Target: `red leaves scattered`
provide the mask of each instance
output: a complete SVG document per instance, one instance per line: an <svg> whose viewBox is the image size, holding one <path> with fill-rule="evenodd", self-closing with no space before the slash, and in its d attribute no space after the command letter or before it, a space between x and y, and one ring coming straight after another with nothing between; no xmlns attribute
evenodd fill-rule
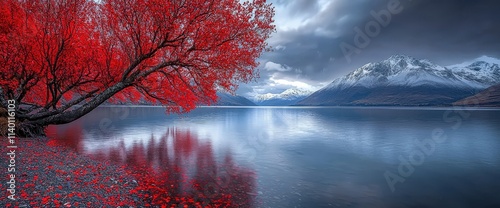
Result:
<svg viewBox="0 0 500 208"><path fill-rule="evenodd" d="M95 153L99 160L111 160L117 165L112 165L104 161L82 160L78 154L73 154L72 142L64 143L58 143L57 148L44 146L39 144L32 147L20 150L24 158L21 164L28 166L21 171L28 174L20 182L22 186L20 197L26 204L30 203L35 207L66 207L70 206L101 207L135 206L169 207L248 207L253 204L254 196L247 194L255 192L255 176L252 171L236 167L229 156L220 163L214 157L210 143L201 142L192 134L178 130L169 130L166 134L159 137L152 137L146 144L136 143L131 149L121 145ZM173 138L173 142L167 141ZM70 147L61 146L66 144Z"/></svg>
<svg viewBox="0 0 500 208"><path fill-rule="evenodd" d="M58 207L62 204L56 199L53 199L52 201L56 207Z"/></svg>
<svg viewBox="0 0 500 208"><path fill-rule="evenodd" d="M16 207L24 204L29 204L33 207L66 207L70 205L73 207L78 206L73 202L80 201L80 202L90 200L90 206L85 207L97 207L101 206L103 202L111 207L117 207L120 202L127 204L134 204L134 202L128 197L120 198L122 192L128 192L129 188L123 191L119 186L131 178L118 168L114 169L107 164L91 160L75 154L70 148L62 146L58 144L57 148L46 146L43 142L35 140L28 142L36 145L27 145L27 141L23 139L19 141L19 154L20 162L18 171L24 174L19 174L19 180L16 186L19 185L19 200L11 203L6 201L7 206ZM89 181L97 177L96 184L85 183L85 181ZM111 181L110 175L114 175L117 185ZM3 148L1 154L5 154ZM5 203L0 203L2 207ZM107 197L110 195L115 197Z"/></svg>
<svg viewBox="0 0 500 208"><path fill-rule="evenodd" d="M46 197L42 198L42 203L40 204L45 205L49 202L50 199L50 196L44 196Z"/></svg>
<svg viewBox="0 0 500 208"><path fill-rule="evenodd" d="M28 196L28 194L23 190L22 190L20 195L21 195L22 198L27 198Z"/></svg>
<svg viewBox="0 0 500 208"><path fill-rule="evenodd" d="M58 146L58 142L55 140L51 140L46 143L49 147L50 146L53 147Z"/></svg>

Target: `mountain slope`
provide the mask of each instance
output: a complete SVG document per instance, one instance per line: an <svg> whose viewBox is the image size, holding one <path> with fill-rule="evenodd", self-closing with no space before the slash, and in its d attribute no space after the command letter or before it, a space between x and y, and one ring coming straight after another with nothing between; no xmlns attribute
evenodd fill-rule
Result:
<svg viewBox="0 0 500 208"><path fill-rule="evenodd" d="M454 103L453 102L454 105L465 106L475 106L496 107L500 107L500 84L499 84L488 88L485 90L475 95L465 98Z"/></svg>
<svg viewBox="0 0 500 208"><path fill-rule="evenodd" d="M470 62L448 67L444 67L434 64L427 60L420 60L412 57L401 55L395 55L386 60L380 62L367 64L344 76L335 80L330 84L301 101L297 105L415 105L449 105L455 101L470 96L495 83L500 83L500 78L499 65L494 58L486 57L481 57Z"/></svg>
<svg viewBox="0 0 500 208"><path fill-rule="evenodd" d="M284 106L293 105L297 103L299 101L310 95L312 92L306 90L294 89L288 89L283 92L279 94L270 94L270 93L258 96L255 100L254 102L258 105L265 106Z"/></svg>
<svg viewBox="0 0 500 208"><path fill-rule="evenodd" d="M479 88L486 88L493 85L499 83L500 77L500 60L490 57L486 56L482 56L471 61L469 61L459 64L448 66L457 76L462 81L467 83L471 85L475 85Z"/></svg>
<svg viewBox="0 0 500 208"><path fill-rule="evenodd" d="M236 95L232 95L228 93L222 92L217 92L218 100L216 104L213 105L218 106L255 106L256 104L246 98L242 96Z"/></svg>

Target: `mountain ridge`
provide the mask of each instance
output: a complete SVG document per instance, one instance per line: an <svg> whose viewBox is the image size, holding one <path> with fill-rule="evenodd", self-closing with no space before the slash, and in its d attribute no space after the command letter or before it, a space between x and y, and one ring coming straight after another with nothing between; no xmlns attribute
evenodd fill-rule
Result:
<svg viewBox="0 0 500 208"><path fill-rule="evenodd" d="M273 94L269 93L262 95L258 96L254 99L254 103L261 106L284 106L293 105L313 93L313 92L307 90L303 90L295 88L290 88L278 94Z"/></svg>
<svg viewBox="0 0 500 208"><path fill-rule="evenodd" d="M250 100L245 97L238 95L234 95L224 92L217 92L217 98L218 96L217 102L212 106L256 106L256 104Z"/></svg>
<svg viewBox="0 0 500 208"><path fill-rule="evenodd" d="M485 107L500 107L500 84L497 84L486 89L474 95L460 100L453 103L453 105L464 106L472 106L476 107L480 106Z"/></svg>
<svg viewBox="0 0 500 208"><path fill-rule="evenodd" d="M459 64L446 67L435 64L426 59L418 59L404 55L395 55L379 62L366 64L344 76L336 79L326 86L297 103L297 105L450 105L455 101L472 95L496 83L500 83L500 60L485 56L476 59L468 63Z"/></svg>

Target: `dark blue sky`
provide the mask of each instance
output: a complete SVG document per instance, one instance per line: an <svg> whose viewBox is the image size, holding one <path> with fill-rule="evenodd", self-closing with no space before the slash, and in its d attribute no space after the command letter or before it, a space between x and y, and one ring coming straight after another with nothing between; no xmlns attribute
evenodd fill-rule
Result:
<svg viewBox="0 0 500 208"><path fill-rule="evenodd" d="M394 54L404 54L419 58L424 58L441 65L447 65L472 59L484 55L500 58L500 1L489 0L298 0L271 0L276 9L275 23L278 32L268 41L275 51L263 54L260 60L260 78L255 82L241 85L237 93L250 97L260 94L271 93L279 93L289 88L316 90L337 78L367 63L383 60Z"/></svg>

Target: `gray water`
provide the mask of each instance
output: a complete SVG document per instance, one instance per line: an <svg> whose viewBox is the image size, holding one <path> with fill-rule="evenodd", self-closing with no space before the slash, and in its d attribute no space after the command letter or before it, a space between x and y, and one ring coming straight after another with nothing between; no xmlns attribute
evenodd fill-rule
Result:
<svg viewBox="0 0 500 208"><path fill-rule="evenodd" d="M67 144L82 154L98 155L102 158L125 164L137 151L137 145L148 147L141 150L147 152L144 157L152 166L162 167L165 160L155 156L163 151L185 169L188 175L194 171L217 167L217 171L227 171L227 160L231 161L230 170L239 169L233 174L246 174L236 182L215 182L220 189L235 190L233 194L246 199L245 203L254 207L500 207L500 110L487 109L407 108L369 108L327 107L323 108L291 107L276 108L258 107L239 108L211 107L199 108L187 114L177 115L166 115L163 108L153 107L101 107L71 124L49 128L48 134L54 138L69 140ZM206 165L200 165L202 159L213 162Z"/></svg>

